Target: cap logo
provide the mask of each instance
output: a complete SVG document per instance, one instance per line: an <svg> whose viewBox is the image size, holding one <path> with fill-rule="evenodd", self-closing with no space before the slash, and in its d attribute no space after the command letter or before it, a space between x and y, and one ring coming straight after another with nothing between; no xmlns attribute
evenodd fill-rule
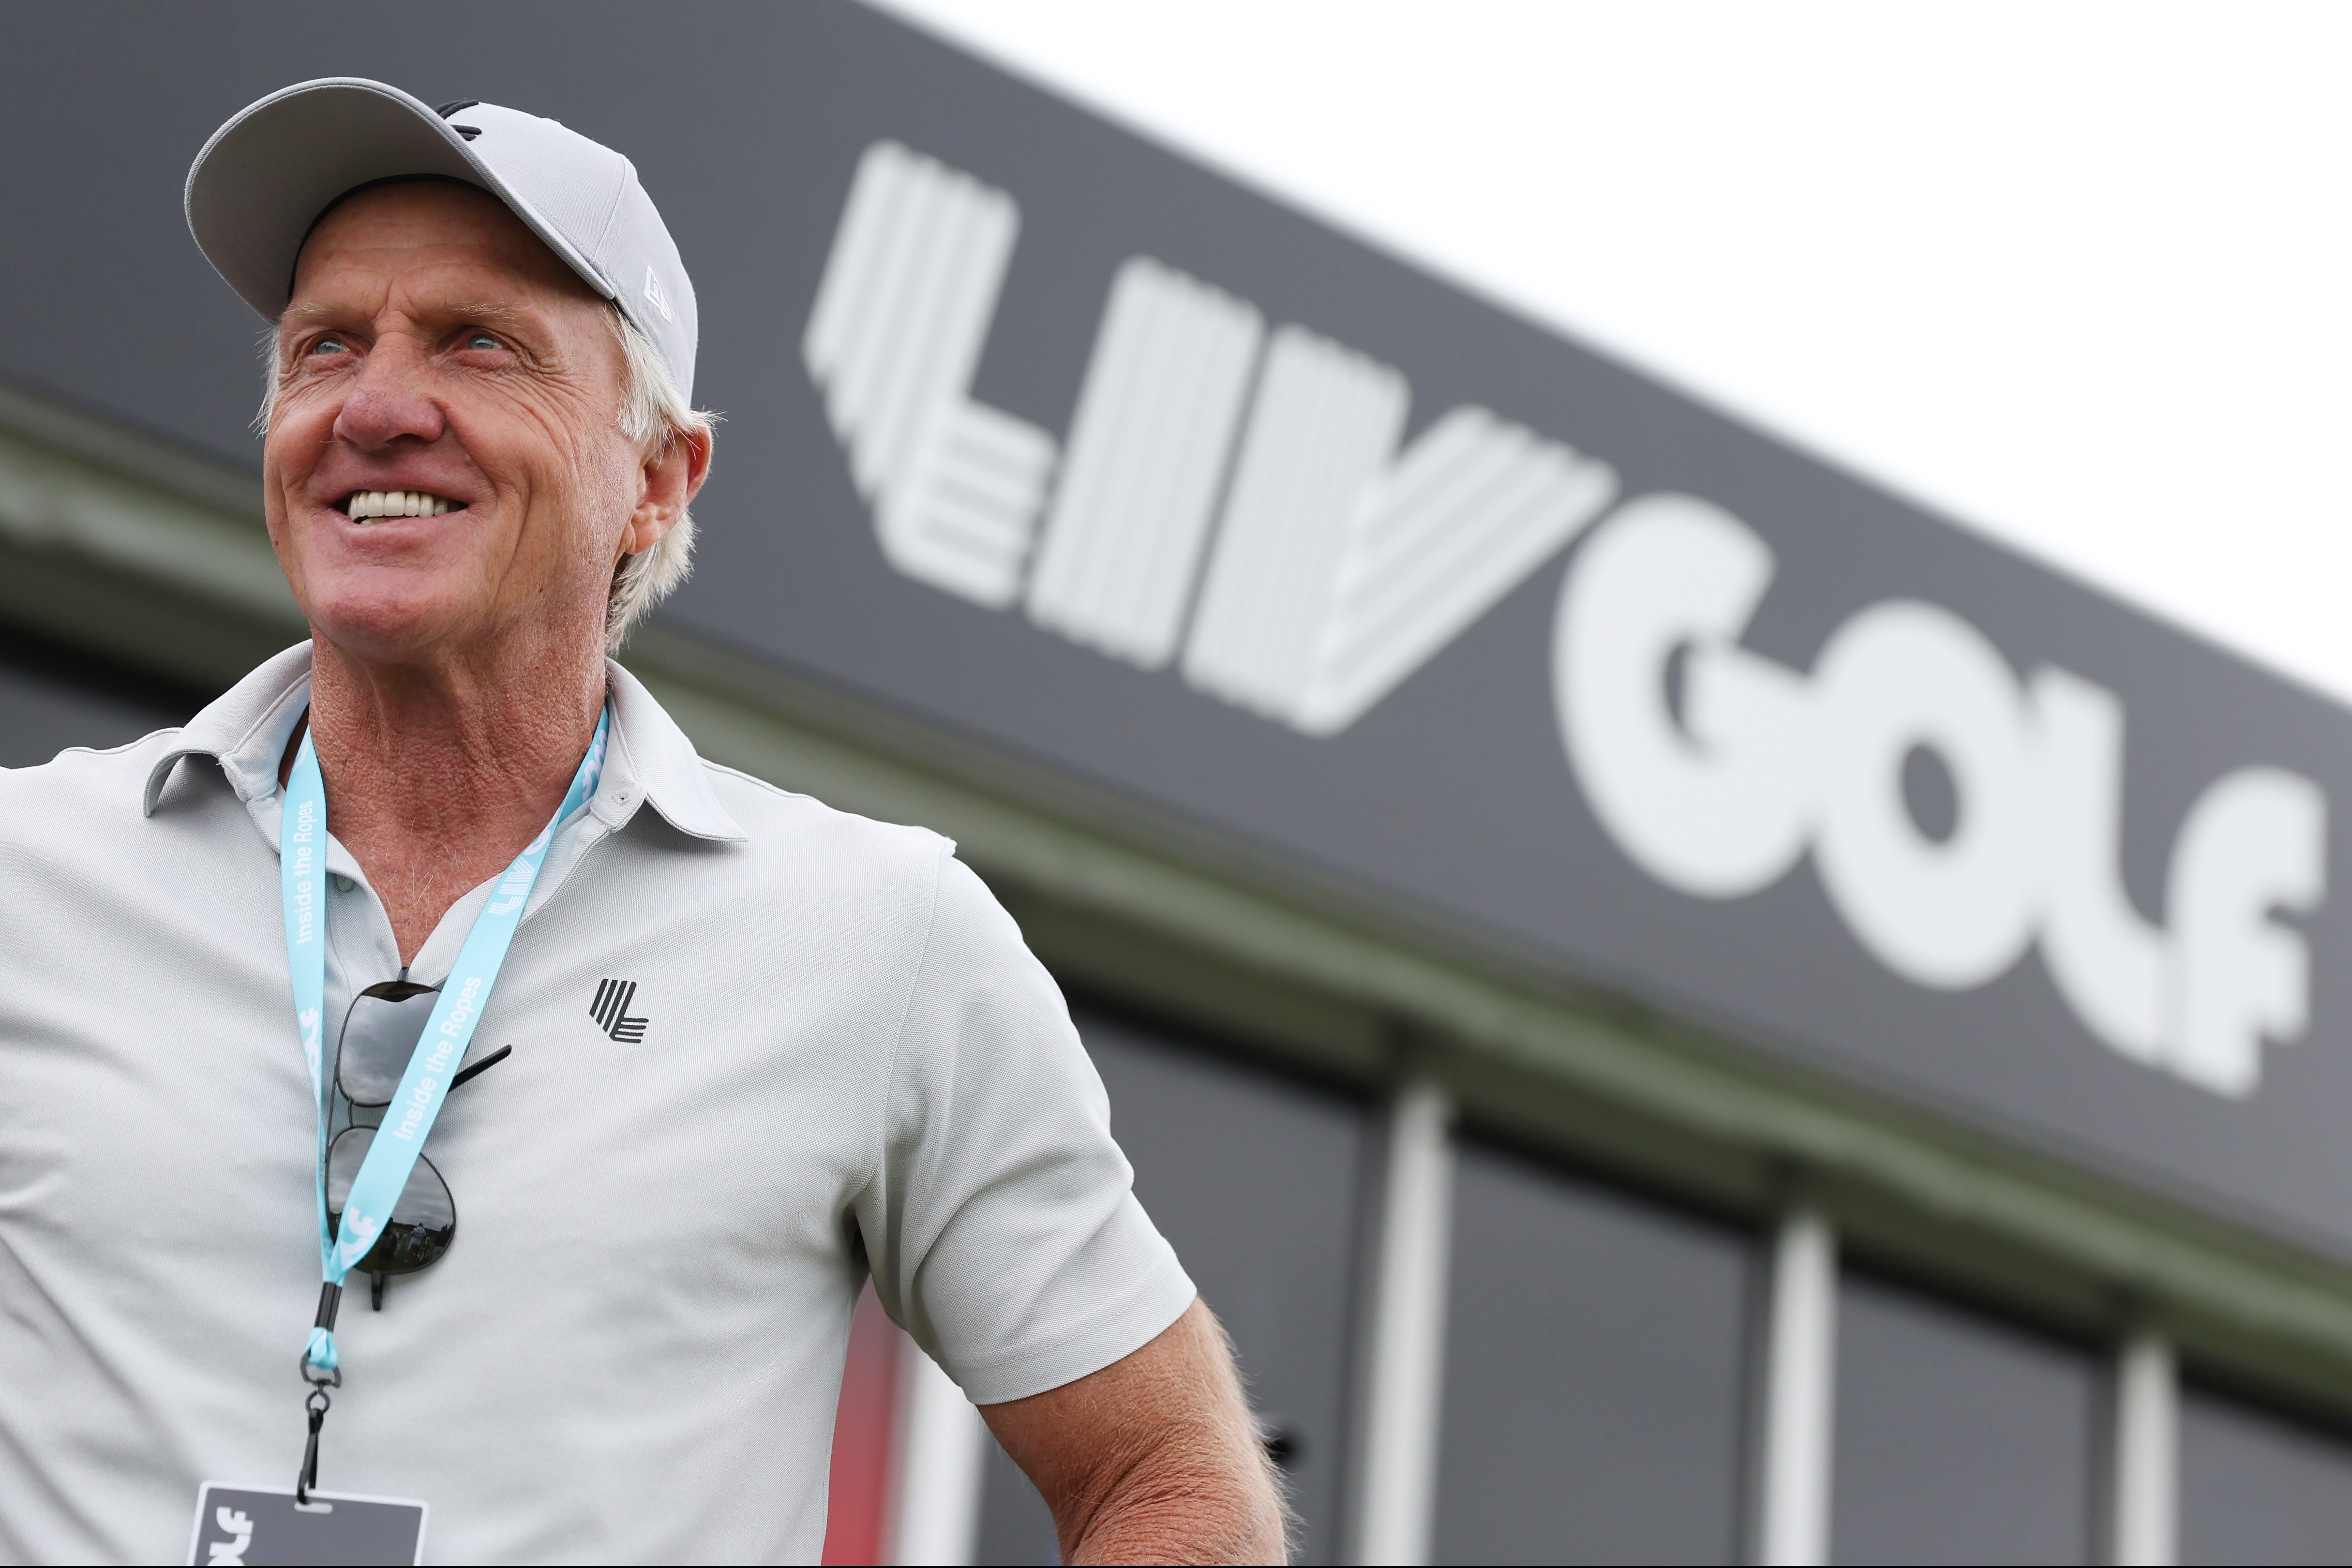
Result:
<svg viewBox="0 0 2352 1568"><path fill-rule="evenodd" d="M652 267L647 267L643 291L645 297L657 311L666 322L674 322L674 315L666 292L662 287Z"/></svg>

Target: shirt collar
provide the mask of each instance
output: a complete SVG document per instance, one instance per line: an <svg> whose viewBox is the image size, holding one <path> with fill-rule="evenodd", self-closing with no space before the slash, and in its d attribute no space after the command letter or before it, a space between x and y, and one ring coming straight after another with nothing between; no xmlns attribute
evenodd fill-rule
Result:
<svg viewBox="0 0 2352 1568"><path fill-rule="evenodd" d="M641 802L649 801L670 826L694 838L741 842L749 837L718 801L709 784L707 771L689 740L641 683L610 659L606 665L613 724L608 765L589 809L614 828L625 824ZM312 647L306 642L270 658L196 715L149 772L142 811L152 816L174 767L186 757L213 758L240 799L249 802L276 793L286 746L309 703Z"/></svg>
<svg viewBox="0 0 2352 1568"><path fill-rule="evenodd" d="M646 800L673 828L691 837L717 841L745 842L749 836L719 802L709 783L709 771L688 738L652 695L625 668L607 659L608 698L613 713L612 754L591 810L616 827L625 821L640 799Z"/></svg>
<svg viewBox="0 0 2352 1568"><path fill-rule="evenodd" d="M143 813L152 817L176 764L191 756L209 757L216 760L240 799L249 802L277 790L278 766L296 724L307 709L310 678L311 647L306 641L268 659L194 716L150 771L144 790Z"/></svg>

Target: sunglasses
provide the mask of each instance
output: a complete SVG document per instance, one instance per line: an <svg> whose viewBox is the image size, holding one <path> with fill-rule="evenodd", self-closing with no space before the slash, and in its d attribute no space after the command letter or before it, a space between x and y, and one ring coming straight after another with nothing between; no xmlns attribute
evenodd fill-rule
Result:
<svg viewBox="0 0 2352 1568"><path fill-rule="evenodd" d="M393 1101L435 1007L438 988L396 979L369 987L353 998L337 1038L334 1084L352 1110L352 1124L331 1140L328 1153L326 1191L331 1233L339 1235L342 1211L378 1129L359 1118L362 1113L382 1113ZM370 1275L372 1306L381 1311L385 1281L392 1275L417 1272L441 1259L452 1245L457 1220L455 1203L446 1180L426 1156L419 1155L383 1231L354 1267ZM451 1092L510 1054L511 1046L505 1046L461 1070L449 1081Z"/></svg>

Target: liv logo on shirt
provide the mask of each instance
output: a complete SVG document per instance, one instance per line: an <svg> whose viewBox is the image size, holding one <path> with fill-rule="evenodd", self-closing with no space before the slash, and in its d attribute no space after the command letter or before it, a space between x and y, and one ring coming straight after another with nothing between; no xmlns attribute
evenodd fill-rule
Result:
<svg viewBox="0 0 2352 1568"><path fill-rule="evenodd" d="M630 1016L626 1010L633 1000L637 986L636 982L600 979L589 1015L612 1040L623 1043L635 1043L643 1040L649 1020L642 1016Z"/></svg>

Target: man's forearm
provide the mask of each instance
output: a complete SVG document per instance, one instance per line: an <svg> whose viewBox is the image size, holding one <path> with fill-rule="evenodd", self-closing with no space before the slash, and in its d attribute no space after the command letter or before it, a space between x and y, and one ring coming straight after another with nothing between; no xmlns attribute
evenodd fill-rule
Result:
<svg viewBox="0 0 2352 1568"><path fill-rule="evenodd" d="M1198 1301L1156 1339L1108 1368L1033 1398L982 1408L999 1440L1036 1485L1054 1514L1064 1562L1076 1563L1248 1563L1285 1562L1286 1511L1244 1398L1224 1333L1203 1303Z"/></svg>
<svg viewBox="0 0 2352 1568"><path fill-rule="evenodd" d="M1075 1529L1060 1532L1065 1563L1095 1564L1187 1563L1267 1563L1286 1561L1285 1520L1276 1480L1256 1451L1241 1456L1247 1462L1236 1464L1230 1441L1213 1445L1170 1445L1130 1470Z"/></svg>

